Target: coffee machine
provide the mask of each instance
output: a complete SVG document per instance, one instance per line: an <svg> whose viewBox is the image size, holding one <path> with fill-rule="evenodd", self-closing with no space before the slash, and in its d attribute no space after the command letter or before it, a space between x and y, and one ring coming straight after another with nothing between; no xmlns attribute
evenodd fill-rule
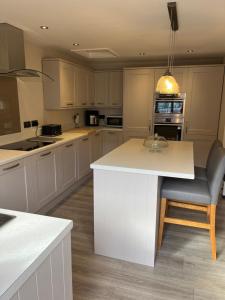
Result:
<svg viewBox="0 0 225 300"><path fill-rule="evenodd" d="M99 112L96 110L86 110L85 113L85 125L88 126L99 126Z"/></svg>

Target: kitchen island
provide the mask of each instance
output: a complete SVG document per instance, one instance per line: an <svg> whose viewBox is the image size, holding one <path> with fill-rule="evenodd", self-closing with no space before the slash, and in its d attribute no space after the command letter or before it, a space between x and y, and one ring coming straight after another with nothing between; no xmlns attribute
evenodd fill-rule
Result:
<svg viewBox="0 0 225 300"><path fill-rule="evenodd" d="M94 241L95 253L110 257L150 266L154 266L155 260L158 231L158 224L160 205L160 187L164 176L189 179L194 179L193 142L183 142L170 141L168 148L164 148L159 152L150 152L148 148L144 147L142 139L132 139L90 165L94 172Z"/></svg>

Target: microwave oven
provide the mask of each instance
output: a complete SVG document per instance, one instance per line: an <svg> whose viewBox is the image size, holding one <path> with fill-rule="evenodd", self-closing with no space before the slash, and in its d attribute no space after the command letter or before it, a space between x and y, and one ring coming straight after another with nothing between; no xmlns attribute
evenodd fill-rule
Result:
<svg viewBox="0 0 225 300"><path fill-rule="evenodd" d="M184 101L182 100L157 100L159 99L155 100L155 111L153 111L157 114L183 114L184 108Z"/></svg>
<svg viewBox="0 0 225 300"><path fill-rule="evenodd" d="M122 115L109 115L111 116L107 116L106 119L106 126L111 127L122 128L123 126L123 119Z"/></svg>

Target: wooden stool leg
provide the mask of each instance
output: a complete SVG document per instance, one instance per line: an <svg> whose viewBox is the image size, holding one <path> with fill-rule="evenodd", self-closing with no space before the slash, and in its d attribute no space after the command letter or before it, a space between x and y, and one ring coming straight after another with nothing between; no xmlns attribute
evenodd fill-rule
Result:
<svg viewBox="0 0 225 300"><path fill-rule="evenodd" d="M210 236L212 248L212 260L216 260L217 257L216 252L216 243L215 228L216 212L216 205L212 204L210 206Z"/></svg>
<svg viewBox="0 0 225 300"><path fill-rule="evenodd" d="M162 198L161 201L160 218L159 230L158 237L158 249L160 249L162 242L163 233L164 227L164 221L167 205L167 200L166 198Z"/></svg>

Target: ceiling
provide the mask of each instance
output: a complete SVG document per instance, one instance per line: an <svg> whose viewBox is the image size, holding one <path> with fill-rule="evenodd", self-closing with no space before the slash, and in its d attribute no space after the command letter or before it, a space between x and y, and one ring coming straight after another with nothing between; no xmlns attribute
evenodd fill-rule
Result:
<svg viewBox="0 0 225 300"><path fill-rule="evenodd" d="M139 52L145 52L145 58L165 57L168 50L169 28L170 25L169 20L166 0L129 0L125 1L117 0L49 0L42 1L28 0L1 0L0 21L9 23L24 30L26 35L30 38L41 44L56 47L68 51L73 48L78 49L108 48L117 53L119 59L143 59L143 56L139 56ZM179 30L176 35L176 54L180 56L201 55L207 56L218 55L224 55L225 51L225 0L177 0ZM47 30L41 30L39 25L46 25L50 28ZM186 54L187 49L193 49L195 54ZM79 46L73 46L73 42L78 42Z"/></svg>

